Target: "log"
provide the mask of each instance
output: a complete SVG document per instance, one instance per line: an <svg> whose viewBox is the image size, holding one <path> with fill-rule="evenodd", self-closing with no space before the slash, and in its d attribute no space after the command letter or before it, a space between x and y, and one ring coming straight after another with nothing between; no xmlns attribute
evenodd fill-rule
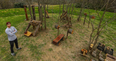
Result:
<svg viewBox="0 0 116 61"><path fill-rule="evenodd" d="M67 16L67 12L63 13L60 17L60 19L62 19Z"/></svg>
<svg viewBox="0 0 116 61"><path fill-rule="evenodd" d="M49 15L47 11L45 9L47 16L46 18L49 18Z"/></svg>
<svg viewBox="0 0 116 61"><path fill-rule="evenodd" d="M26 28L25 32L27 32L27 31L31 25L32 24L28 24L27 28Z"/></svg>
<svg viewBox="0 0 116 61"><path fill-rule="evenodd" d="M106 54L106 59L109 58L116 60L116 57L113 56L109 54Z"/></svg>
<svg viewBox="0 0 116 61"><path fill-rule="evenodd" d="M34 33L33 32L33 36L36 36L37 33L39 28L40 28L40 25L38 25Z"/></svg>
<svg viewBox="0 0 116 61"><path fill-rule="evenodd" d="M33 21L35 20L29 22L29 23L34 26L36 26L40 24L42 24L42 22L40 21Z"/></svg>

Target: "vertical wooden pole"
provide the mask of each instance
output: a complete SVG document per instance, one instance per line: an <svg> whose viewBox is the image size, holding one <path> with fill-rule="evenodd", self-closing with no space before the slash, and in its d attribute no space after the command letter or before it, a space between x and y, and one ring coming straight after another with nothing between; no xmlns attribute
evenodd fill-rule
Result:
<svg viewBox="0 0 116 61"><path fill-rule="evenodd" d="M33 18L32 17L31 7L29 3L29 9L31 18L31 22Z"/></svg>
<svg viewBox="0 0 116 61"><path fill-rule="evenodd" d="M87 16L85 14L85 16L84 20L83 25L85 25L85 21Z"/></svg>
<svg viewBox="0 0 116 61"><path fill-rule="evenodd" d="M66 40L68 37L68 30L67 33Z"/></svg>
<svg viewBox="0 0 116 61"><path fill-rule="evenodd" d="M64 1L63 4L63 10L62 13L64 10Z"/></svg>
<svg viewBox="0 0 116 61"><path fill-rule="evenodd" d="M33 7L32 5L33 16L33 20L36 20L35 9L34 5Z"/></svg>
<svg viewBox="0 0 116 61"><path fill-rule="evenodd" d="M25 12L26 20L30 20L28 18L26 7L25 5L24 8Z"/></svg>
<svg viewBox="0 0 116 61"><path fill-rule="evenodd" d="M47 1L47 13L48 11L48 0Z"/></svg>
<svg viewBox="0 0 116 61"><path fill-rule="evenodd" d="M39 19L40 21L40 1L38 0L38 7Z"/></svg>
<svg viewBox="0 0 116 61"><path fill-rule="evenodd" d="M59 29L58 27L58 32L57 37L59 34Z"/></svg>
<svg viewBox="0 0 116 61"><path fill-rule="evenodd" d="M40 4L40 0L38 0L38 6L39 16L39 20L42 22L42 26L43 24L43 16L42 9L42 5ZM43 29L43 26L42 27L41 25L41 29Z"/></svg>
<svg viewBox="0 0 116 61"><path fill-rule="evenodd" d="M44 3L44 11L45 15L44 18L45 28L46 30L46 9L45 11L46 5Z"/></svg>
<svg viewBox="0 0 116 61"><path fill-rule="evenodd" d="M40 5L40 13L39 17L40 15L40 19L41 21L43 26L43 14L42 9L42 5ZM43 29L43 27L40 28Z"/></svg>

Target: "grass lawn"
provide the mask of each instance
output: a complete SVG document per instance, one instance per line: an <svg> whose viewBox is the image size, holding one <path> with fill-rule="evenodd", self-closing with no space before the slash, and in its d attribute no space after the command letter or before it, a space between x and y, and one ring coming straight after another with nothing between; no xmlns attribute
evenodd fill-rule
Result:
<svg viewBox="0 0 116 61"><path fill-rule="evenodd" d="M87 22L86 20L86 25L83 25L83 21L84 15L82 15L81 22L76 22L78 14L79 14L80 8L75 8L74 12L72 13L74 14L73 17L72 21L73 25L72 29L74 30L74 34L70 35L69 36L67 40L63 41L59 47L52 44L51 45L52 40L56 37L57 33L57 29L54 28L54 25L58 23L58 19L59 13L58 15L59 10L59 6L57 5L51 6L50 4L48 13L49 12L50 17L51 18L47 19L47 30L45 30L39 31L37 36L35 37L25 37L23 34L28 24L28 21L25 21L25 15L24 10L23 8L11 9L6 9L0 10L0 30L0 61L33 61L39 61L37 60L44 61L81 61L90 60L86 58L79 55L80 51L80 49L85 48L87 48L89 39L89 36L91 32L91 26L89 29L87 26ZM114 49L114 56L116 56L116 51L115 53L116 47L116 41L115 43L116 38L115 33L116 35L116 21L113 21L105 27L99 39L99 41L107 45L105 46L109 46ZM6 22L9 21L10 21L12 25L16 27L18 31L16 34L18 38L19 46L22 47L22 50L19 51L18 52L14 46L14 50L16 54L16 56L14 57L13 58L10 54L10 47L9 43L7 39L7 36L4 31L5 31L6 27ZM95 19L96 26L99 21L99 18L97 16L95 11L93 10L91 10L91 14L96 16L96 21ZM113 16L113 13L107 12L106 12L104 21L109 18ZM67 29L61 27L60 29L60 33L67 35L66 34ZM36 10L37 19L40 19L37 17L39 17L38 13L38 9L36 6L35 10ZM87 9L85 9L82 14L86 13L84 12L88 13ZM30 27L29 31L33 31L32 27ZM61 22L59 25L63 25L64 23ZM101 10L100 15L104 14L103 13ZM28 14L29 16L29 12L28 10Z"/></svg>

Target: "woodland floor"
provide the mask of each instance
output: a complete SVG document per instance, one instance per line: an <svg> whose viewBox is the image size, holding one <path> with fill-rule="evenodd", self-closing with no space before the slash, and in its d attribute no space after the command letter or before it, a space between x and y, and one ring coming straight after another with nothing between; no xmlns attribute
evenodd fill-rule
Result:
<svg viewBox="0 0 116 61"><path fill-rule="evenodd" d="M54 28L54 25L58 23L58 14L50 14L50 17L52 18L48 18L46 24L47 22L47 30L43 30L39 31L36 37L27 37L23 35L24 31L26 28L28 24L28 21L20 20L23 22L21 22L15 26L17 28L18 32L16 33L18 40L19 46L23 48L19 51L18 52L14 46L14 50L16 54L15 58L14 56L13 58L10 54L10 47L9 43L7 39L7 35L4 33L0 35L0 61L85 61L85 60L89 61L92 57L90 59L85 57L83 57L80 55L78 54L80 54L80 50L84 48L86 48L87 50L88 46L89 36L91 32L91 26L89 29L87 26L87 22L84 26L83 23L83 21L77 22L77 20L76 22L77 16L74 15L72 21L72 25L73 23L72 29L74 30L74 34L70 34L67 40L62 41L60 46L56 46L51 43L53 39L55 39L57 35L57 29ZM66 36L67 29L62 27L60 29L60 34L65 34ZM115 45L111 42L110 42L112 46L112 49L113 47L116 51L116 45ZM59 25L61 26L65 23L60 22ZM30 27L29 31L33 31L32 27ZM116 56L116 52L114 50L114 56ZM104 39L100 37L99 41ZM12 17L16 17L18 16L14 16ZM20 15L23 16L25 15ZM83 20L83 18L81 19Z"/></svg>

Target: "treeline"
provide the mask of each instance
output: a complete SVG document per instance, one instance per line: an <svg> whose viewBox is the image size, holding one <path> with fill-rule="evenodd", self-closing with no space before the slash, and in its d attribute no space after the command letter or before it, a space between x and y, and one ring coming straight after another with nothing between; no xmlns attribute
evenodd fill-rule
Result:
<svg viewBox="0 0 116 61"><path fill-rule="evenodd" d="M40 1L41 4L47 4L54 5L63 4L64 3L65 4L74 3L77 5L74 7L79 8L81 8L83 3L84 3L84 4L83 8L87 8L88 7L90 9L95 9L95 7L99 7L97 8L100 9L105 5L107 0L4 0L0 0L0 5L1 9L15 8L14 7L16 8L21 6L22 7L24 5L28 5L28 3L34 4L32 3L38 3L38 1ZM115 8L116 10L116 0L110 0L110 4L108 5L109 9L106 11L110 11L110 12L114 11ZM101 9L104 10L104 9L105 8ZM43 1L44 1L44 2L43 3ZM112 6L112 7L111 8L111 6Z"/></svg>
<svg viewBox="0 0 116 61"><path fill-rule="evenodd" d="M97 8L99 11L101 8L101 11L104 11L105 9L104 5L105 6L106 5L106 1L108 0L82 0L84 1L80 0L76 5L75 7L77 8L81 8L82 6L83 5L83 8L95 9L94 10ZM116 0L112 0L108 1L111 3L108 4L108 8L107 11L112 12L114 12L114 9L116 9ZM84 4L82 4L83 2Z"/></svg>
<svg viewBox="0 0 116 61"><path fill-rule="evenodd" d="M79 0L0 0L0 8L2 9L15 8L19 7L21 5L22 8L22 4L28 5L28 3L34 4L32 3L38 3L38 1L40 1L41 4L47 4L54 5L66 3L65 4L72 2L70 1L77 1ZM43 1L44 1L44 2L43 3Z"/></svg>

